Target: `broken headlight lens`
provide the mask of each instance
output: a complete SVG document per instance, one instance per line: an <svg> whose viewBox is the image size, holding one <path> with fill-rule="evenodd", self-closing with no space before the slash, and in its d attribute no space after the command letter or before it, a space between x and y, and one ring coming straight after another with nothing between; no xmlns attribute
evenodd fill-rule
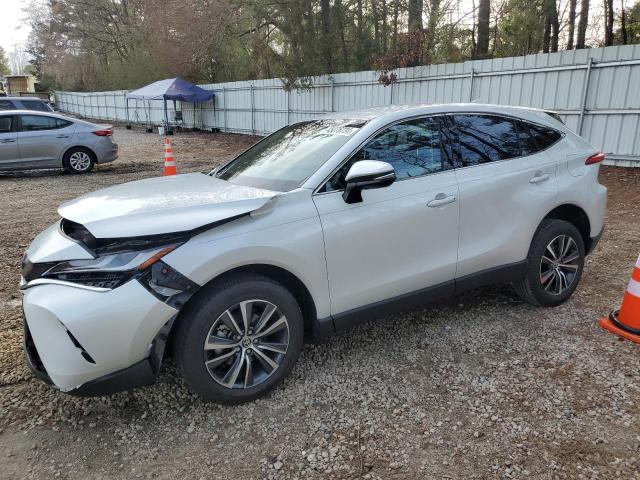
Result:
<svg viewBox="0 0 640 480"><path fill-rule="evenodd" d="M133 251L102 255L92 259L64 261L45 271L41 278L54 279L76 283L88 286L111 289L116 288L131 279L139 275L177 247L178 244L141 251Z"/></svg>

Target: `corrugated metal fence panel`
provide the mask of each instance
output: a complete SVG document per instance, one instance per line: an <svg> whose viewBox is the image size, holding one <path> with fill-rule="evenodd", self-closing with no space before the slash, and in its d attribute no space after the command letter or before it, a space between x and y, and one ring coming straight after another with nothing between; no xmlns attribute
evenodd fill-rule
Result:
<svg viewBox="0 0 640 480"><path fill-rule="evenodd" d="M640 45L623 46L581 50L397 69L397 80L387 87L379 82L379 71L366 71L326 75L313 78L309 88L285 92L279 79L271 79L202 85L216 93L215 100L198 105L178 103L177 109L182 111L182 124L186 127L241 133L267 134L291 123L311 119L333 111L345 111L390 104L423 104L465 102L475 102L527 106L557 111L568 126L608 154L608 161L622 165L640 164ZM155 126L163 123L163 106L161 101L131 100L127 110L126 91L88 93L54 92L58 110L90 118ZM169 102L168 120L174 121L173 103Z"/></svg>

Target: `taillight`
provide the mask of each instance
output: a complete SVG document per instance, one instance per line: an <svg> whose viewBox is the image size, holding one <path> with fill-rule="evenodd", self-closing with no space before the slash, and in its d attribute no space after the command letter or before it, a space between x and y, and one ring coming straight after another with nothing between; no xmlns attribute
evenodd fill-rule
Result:
<svg viewBox="0 0 640 480"><path fill-rule="evenodd" d="M111 136L113 135L113 131L110 129L102 129L104 130L99 130L91 132L95 135L100 136Z"/></svg>
<svg viewBox="0 0 640 480"><path fill-rule="evenodd" d="M603 153L598 153L591 156L585 161L585 165L589 165L596 164L602 162L605 158L605 154Z"/></svg>

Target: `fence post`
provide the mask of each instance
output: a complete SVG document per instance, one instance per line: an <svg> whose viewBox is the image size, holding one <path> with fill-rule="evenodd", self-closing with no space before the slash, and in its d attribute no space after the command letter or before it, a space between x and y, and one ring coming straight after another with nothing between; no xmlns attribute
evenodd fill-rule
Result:
<svg viewBox="0 0 640 480"><path fill-rule="evenodd" d="M222 99L223 119L223 131L227 133L227 109L226 107L227 105L226 90L224 86L222 88Z"/></svg>
<svg viewBox="0 0 640 480"><path fill-rule="evenodd" d="M582 130L585 112L586 110L586 104L588 95L588 91L590 80L591 73L593 62L593 58L590 56L587 65L587 69L585 75L585 79L583 83L582 95L580 113L577 131L578 135L582 135Z"/></svg>
<svg viewBox="0 0 640 480"><path fill-rule="evenodd" d="M291 114L290 102L291 90L287 90L286 92L287 98L287 124L288 126L291 122L290 118Z"/></svg>
<svg viewBox="0 0 640 480"><path fill-rule="evenodd" d="M255 120L254 115L255 111L254 102L254 86L252 82L250 85L250 90L251 110L251 130L252 134L255 134Z"/></svg>
<svg viewBox="0 0 640 480"><path fill-rule="evenodd" d="M334 78L330 75L329 74L328 79L330 83L330 111L333 112L335 111L334 100Z"/></svg>
<svg viewBox="0 0 640 480"><path fill-rule="evenodd" d="M474 76L475 72L473 67L471 68L470 77L470 85L469 98L469 102L472 102L473 100L473 92L474 80Z"/></svg>

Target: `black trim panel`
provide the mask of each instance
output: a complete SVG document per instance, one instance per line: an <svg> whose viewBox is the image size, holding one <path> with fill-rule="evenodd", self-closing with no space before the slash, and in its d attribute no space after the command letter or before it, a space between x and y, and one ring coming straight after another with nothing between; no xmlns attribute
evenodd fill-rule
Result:
<svg viewBox="0 0 640 480"><path fill-rule="evenodd" d="M123 391L130 390L134 388L155 383L156 379L156 374L148 358L147 358L127 368L88 382L75 389L65 392L75 396L93 396L108 395Z"/></svg>
<svg viewBox="0 0 640 480"><path fill-rule="evenodd" d="M452 280L438 285L370 304L333 316L335 328L336 332L341 332L375 319L379 319L390 315L394 313L415 309L435 300L450 296L455 293L455 281Z"/></svg>
<svg viewBox="0 0 640 480"><path fill-rule="evenodd" d="M437 300L455 295L464 291L492 284L509 282L517 280L526 274L527 260L485 270L433 286L360 307L335 315L326 319L315 320L313 340L317 341L327 337L334 333L339 333L372 320L380 319L395 313L417 309ZM328 320L333 318L333 326Z"/></svg>
<svg viewBox="0 0 640 480"><path fill-rule="evenodd" d="M591 253L596 247L601 239L602 236L604 232L604 225L603 227L600 232L600 233L593 237L590 237L590 243L587 250L586 249L585 255L587 255Z"/></svg>
<svg viewBox="0 0 640 480"><path fill-rule="evenodd" d="M527 266L527 260L522 261L488 269L461 277L456 279L456 294L472 289L492 284L509 282L517 280L521 278L526 274Z"/></svg>

